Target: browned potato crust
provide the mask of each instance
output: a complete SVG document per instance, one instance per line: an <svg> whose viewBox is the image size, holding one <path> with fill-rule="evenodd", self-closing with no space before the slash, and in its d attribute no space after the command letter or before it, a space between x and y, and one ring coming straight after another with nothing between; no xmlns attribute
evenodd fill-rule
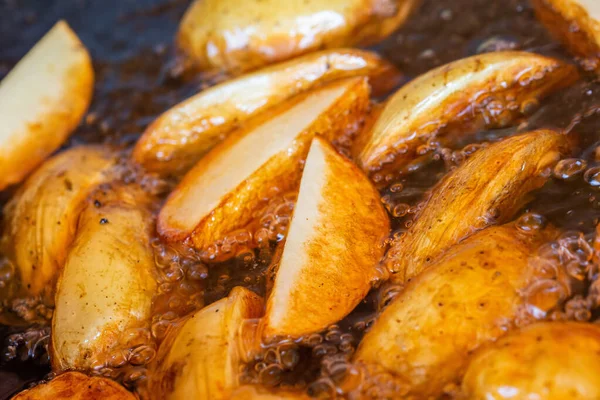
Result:
<svg viewBox="0 0 600 400"><path fill-rule="evenodd" d="M87 50L76 35L64 21L59 21L29 52L0 83L0 173L0 190L20 182L53 152L58 149L76 128L91 102L94 82L94 75L91 59Z"/></svg>
<svg viewBox="0 0 600 400"><path fill-rule="evenodd" d="M193 168L171 194L160 213L157 228L160 235L168 241L187 241L196 248L203 249L234 230L246 226L251 220L254 213L275 188L280 191L292 190L299 183L303 163L315 134L320 134L332 141L355 130L363 119L369 106L369 88L365 78L349 78L294 98L269 113L258 117L241 130L237 131L216 147Z"/></svg>
<svg viewBox="0 0 600 400"><path fill-rule="evenodd" d="M415 0L289 0L283 2L278 0L196 0L183 17L177 39L180 49L202 70L221 70L236 74L326 48L369 45L385 38L404 22L408 15L421 1Z"/></svg>
<svg viewBox="0 0 600 400"><path fill-rule="evenodd" d="M109 170L117 161L109 148L87 146L71 148L46 161L23 185L4 208L4 228L0 246L0 251L11 260L16 271L16 275L13 279L13 286L0 292L4 297L43 295L45 303L53 305L56 279L64 263L70 245L74 236L81 207L91 188L104 179L109 179Z"/></svg>
<svg viewBox="0 0 600 400"><path fill-rule="evenodd" d="M551 400L592 400L600 398L600 386L598 380L600 373L600 326L595 324L572 322L545 322L535 324L514 332L479 350L470 363L462 383L465 399L474 400L528 399Z"/></svg>
<svg viewBox="0 0 600 400"><path fill-rule="evenodd" d="M370 138L359 151L357 162L378 182L385 183L384 175L396 173L419 156L419 147L442 142L450 145L483 127L490 128L503 127L518 122L519 118L530 112L543 97L574 82L579 77L575 67L558 60L527 52L498 52L479 55L459 60L430 71L417 78L401 88L388 100L384 110L372 129Z"/></svg>
<svg viewBox="0 0 600 400"><path fill-rule="evenodd" d="M13 400L77 400L136 400L135 396L117 383L109 379L98 377L89 377L83 374L76 372L68 372L58 376L47 383L40 384L31 389L24 391L13 397Z"/></svg>
<svg viewBox="0 0 600 400"><path fill-rule="evenodd" d="M537 16L547 29L571 51L576 55L585 59L584 67L588 69L600 69L600 3L595 0L532 0Z"/></svg>
<svg viewBox="0 0 600 400"><path fill-rule="evenodd" d="M359 168L337 153L333 147L322 138L316 137L313 141L303 174L297 202L276 276L274 286L268 299L263 334L267 340L277 336L298 337L320 331L342 319L352 311L367 294L378 275L378 264L385 250L384 244L389 234L390 224L387 214L381 203L379 194Z"/></svg>
<svg viewBox="0 0 600 400"><path fill-rule="evenodd" d="M175 106L164 113L148 127L136 145L133 155L134 159L148 170L165 175L185 172L212 148L249 119L297 95L334 80L356 76L367 76L376 96L385 94L399 82L400 74L394 66L374 53L355 49L333 49L306 55L288 62L280 63L220 84L205 90Z"/></svg>
<svg viewBox="0 0 600 400"><path fill-rule="evenodd" d="M404 283L412 279L428 267L438 255L471 234L489 225L508 222L528 199L527 194L543 185L550 175L553 167L560 157L568 152L569 146L566 136L550 130L540 130L517 136L511 137L480 150L455 170L449 173L433 190L432 195L416 218L415 222L403 236L392 245L385 259L385 264L393 274L392 281L399 283Z"/></svg>
<svg viewBox="0 0 600 400"><path fill-rule="evenodd" d="M181 323L180 327L174 327L169 331L149 372L148 395L150 399L163 400L178 400L199 399L226 400L230 399L232 392L239 384L239 375L242 356L240 343L244 340L241 328L243 320L259 318L265 309L262 298L245 288L236 286L228 296L202 309Z"/></svg>
<svg viewBox="0 0 600 400"><path fill-rule="evenodd" d="M150 328L152 299L156 291L157 282L154 273L155 269L154 256L150 243L154 223L149 207L153 199L136 185L125 186L119 183L100 185L89 197L79 219L76 236L58 281L52 326L51 347L51 361L55 371L74 369L86 371L102 360L121 343L124 332L131 329Z"/></svg>
<svg viewBox="0 0 600 400"><path fill-rule="evenodd" d="M524 299L520 294L533 279L538 279L540 273L529 260L539 245L555 237L555 230L551 228L523 233L512 224L491 227L477 233L449 250L424 272L406 285L404 289L382 313L359 345L354 360L365 367L367 374L390 373L416 398L439 398L446 384L458 382L467 367L469 354L480 345L498 338L514 327L515 320L525 313Z"/></svg>

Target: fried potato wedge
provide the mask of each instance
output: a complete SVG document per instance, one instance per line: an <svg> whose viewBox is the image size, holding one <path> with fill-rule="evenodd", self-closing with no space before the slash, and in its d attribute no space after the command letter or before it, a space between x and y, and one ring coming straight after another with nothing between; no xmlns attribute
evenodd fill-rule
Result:
<svg viewBox="0 0 600 400"><path fill-rule="evenodd" d="M600 387L597 382L600 371L600 325L574 322L545 322L531 325L501 338L495 343L480 349L473 358L469 365L462 384L466 398L471 400L520 399L560 400L564 399L587 400L600 398Z"/></svg>
<svg viewBox="0 0 600 400"><path fill-rule="evenodd" d="M600 68L600 3L595 0L532 0L536 14L545 27L572 52L589 62L584 66L594 69Z"/></svg>
<svg viewBox="0 0 600 400"><path fill-rule="evenodd" d="M0 291L0 297L27 296L43 295L46 303L53 304L56 280L66 258L68 250L74 236L81 207L93 186L105 179L109 179L110 168L115 165L116 159L108 148L92 146L82 146L69 149L48 160L27 179L3 210L4 220L4 230L0 245L0 251L11 260L16 272L13 286Z"/></svg>
<svg viewBox="0 0 600 400"><path fill-rule="evenodd" d="M479 55L456 61L428 72L404 86L389 99L385 108L372 130L370 138L359 153L357 160L360 166L372 176L376 174L382 175L399 170L418 157L418 148L431 142L441 140L452 143L483 127L494 128L509 125L528 112L530 107L543 97L574 82L578 77L575 67L558 60L527 52L498 52Z"/></svg>
<svg viewBox="0 0 600 400"><path fill-rule="evenodd" d="M87 370L102 356L118 345L120 334L129 329L150 327L152 297L155 293L157 284L154 274L154 255L149 243L154 223L149 208L150 196L134 185L124 186L119 184L109 185L105 184L98 187L90 196L80 216L76 236L57 284L56 305L52 322L51 350L53 369L59 371L68 369Z"/></svg>
<svg viewBox="0 0 600 400"><path fill-rule="evenodd" d="M37 167L43 160L60 147L75 129L91 102L94 82L94 74L90 57L86 49L75 34L64 21L60 21L43 37L0 83L0 173L0 190L12 184L18 183Z"/></svg>
<svg viewBox="0 0 600 400"><path fill-rule="evenodd" d="M60 400L135 400L137 397L114 381L106 378L98 377L90 377L78 372L67 372L60 375L48 382L38 385L31 389L24 391L13 397L13 400L49 400L47 399Z"/></svg>
<svg viewBox="0 0 600 400"><path fill-rule="evenodd" d="M283 3L278 0L196 0L183 17L177 39L180 49L202 70L216 70L237 74L318 50L328 48L363 46L377 42L385 38L404 22L409 13L419 4L420 0L335 0L326 2L321 0L289 0Z"/></svg>
<svg viewBox="0 0 600 400"><path fill-rule="evenodd" d="M309 400L312 398L304 393L300 392L280 390L272 390L270 391L264 388L246 385L235 390L230 399L233 400L275 400L286 399Z"/></svg>
<svg viewBox="0 0 600 400"><path fill-rule="evenodd" d="M480 150L464 163L445 177L434 189L430 198L417 216L415 222L403 236L392 244L384 262L387 267L392 273L392 280L397 283L404 283L418 275L432 263L435 257L474 232L487 226L510 221L528 199L527 194L543 185L551 174L551 170L562 155L568 153L569 145L566 136L550 130L540 130L517 136L511 137Z"/></svg>
<svg viewBox="0 0 600 400"><path fill-rule="evenodd" d="M381 203L379 194L359 168L337 153L333 147L318 136L313 141L302 177L298 198L277 272L273 288L268 299L262 334L267 339L279 336L296 337L320 331L340 320L352 311L367 294L378 274L377 268L385 249L384 243L389 234L390 226L389 218Z"/></svg>
<svg viewBox="0 0 600 400"><path fill-rule="evenodd" d="M236 286L228 296L204 308L185 321L180 327L170 330L160 349L156 360L149 370L148 390L150 399L206 399L217 400L230 398L233 390L238 386L238 375L242 358L240 342L241 327L244 320L260 318L264 310L264 304L262 298L245 288Z"/></svg>
<svg viewBox="0 0 600 400"><path fill-rule="evenodd" d="M275 188L285 191L296 187L300 179L302 166L308 152L312 138L318 133L331 140L346 134L356 128L364 117L369 106L369 88L365 78L349 78L295 98L266 115L260 116L246 128L236 132L215 148L194 167L171 194L160 213L158 221L158 233L169 241L182 241L187 239L196 248L202 249L234 230L243 227L250 222L253 213Z"/></svg>
<svg viewBox="0 0 600 400"><path fill-rule="evenodd" d="M149 126L135 147L133 155L136 161L144 166L147 170L165 175L186 172L206 153L235 129L252 117L289 99L294 96L334 80L356 76L367 76L375 94L384 94L393 88L399 81L400 75L393 65L371 52L353 49L336 49L314 53L287 62L281 63L218 85L203 91L175 106L163 114Z"/></svg>
<svg viewBox="0 0 600 400"><path fill-rule="evenodd" d="M523 312L524 300L520 294L537 275L537 271L528 260L540 244L553 239L556 232L551 228L523 233L512 223L507 225L491 227L477 233L449 250L427 270L410 282L383 312L363 339L354 358L356 362L363 365L374 374L384 371L393 375L407 387L410 394L420 398L438 398L446 384L453 383L461 377L467 367L469 354L479 346L503 335L514 326L515 319Z"/></svg>

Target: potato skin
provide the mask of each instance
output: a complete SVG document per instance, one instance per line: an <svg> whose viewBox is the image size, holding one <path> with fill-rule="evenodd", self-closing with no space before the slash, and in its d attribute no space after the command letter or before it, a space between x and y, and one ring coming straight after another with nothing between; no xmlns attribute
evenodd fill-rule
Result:
<svg viewBox="0 0 600 400"><path fill-rule="evenodd" d="M45 400L49 399L58 400L135 400L137 397L115 382L109 379L100 377L90 377L78 372L66 372L46 383L40 384L31 389L22 392L13 397L13 400Z"/></svg>
<svg viewBox="0 0 600 400"><path fill-rule="evenodd" d="M262 66L296 57L303 54L326 48L365 46L382 40L402 24L409 14L421 1L415 0L289 0L283 2L277 0L196 0L183 17L177 39L180 48L196 65L199 69L213 71L225 71L232 74L239 74Z"/></svg>
<svg viewBox="0 0 600 400"><path fill-rule="evenodd" d="M203 249L236 229L242 228L251 222L253 215L275 187L282 191L292 190L300 182L302 165L309 151L311 140L316 134L320 134L328 140L332 141L355 131L363 120L369 107L369 86L364 78L349 78L342 81L335 82L314 92L295 97L270 112L253 119L245 128L237 131L216 147L193 168L187 174L171 194L160 212L157 225L158 232L166 241L177 242L186 241L198 249ZM264 124L296 107L302 110L310 107L311 101L323 91L333 93L340 88L345 91L325 108L301 132L293 132L296 136L254 171L240 171L241 176L247 176L219 199L210 211L197 220L181 210L196 208L197 200L191 193L210 178L221 175L223 171L236 166L230 161L224 166L223 161L237 144L253 137L253 133Z"/></svg>
<svg viewBox="0 0 600 400"><path fill-rule="evenodd" d="M240 343L244 340L241 325L244 320L259 318L264 310L263 299L244 287L235 287L228 296L204 308L168 331L165 339L162 343L155 361L149 368L148 397L157 400L198 399L227 400L238 385L238 374L242 356Z"/></svg>
<svg viewBox="0 0 600 400"><path fill-rule="evenodd" d="M151 197L135 185L105 184L98 187L90 196L80 217L76 236L57 285L56 304L52 322L51 355L53 370L58 371L73 369L85 371L119 344L121 334L128 329L150 328L152 298L156 291L157 282L154 273L154 256L150 243L153 221L149 208Z"/></svg>
<svg viewBox="0 0 600 400"><path fill-rule="evenodd" d="M212 148L249 119L297 95L334 80L358 76L367 76L375 94L385 94L400 82L400 74L392 64L381 58L377 54L357 49L333 49L314 53L286 62L271 66L220 84L205 90L175 106L158 117L146 130L136 145L133 155L134 159L148 170L162 175L177 174L187 171Z"/></svg>
<svg viewBox="0 0 600 400"><path fill-rule="evenodd" d="M513 332L493 343L478 350L469 365L462 384L465 399L478 400L522 399L557 400L591 400L600 398L600 387L597 382L600 371L600 326L595 324L572 322L544 322L528 326L519 331Z"/></svg>
<svg viewBox="0 0 600 400"><path fill-rule="evenodd" d="M537 276L538 272L528 261L539 245L555 237L556 231L550 228L523 234L512 224L491 227L479 232L448 250L428 269L409 283L377 319L360 344L354 358L355 362L364 366L368 374L387 372L403 382L409 393L417 398L438 397L446 384L458 382L468 364L468 355L480 345L498 338L514 327L515 321L524 311L524 300L519 293Z"/></svg>
<svg viewBox="0 0 600 400"><path fill-rule="evenodd" d="M59 21L27 54L7 76L0 83L0 119L3 123L0 127L0 190L20 182L52 153L59 148L75 129L88 108L92 98L94 81L94 74L91 58L87 50L65 21Z"/></svg>
<svg viewBox="0 0 600 400"><path fill-rule="evenodd" d="M549 94L569 85L579 78L576 68L559 60L531 53L513 51L482 54L455 61L425 73L402 87L389 99L381 115L373 127L369 139L359 152L357 159L360 166L377 182L386 182L381 179L388 174L396 174L418 157L418 148L431 142L451 145L484 127L489 129L507 126L518 122L528 111L528 107Z"/></svg>
<svg viewBox="0 0 600 400"><path fill-rule="evenodd" d="M597 5L591 4L594 2L587 1L585 6L578 0L531 0L537 17L552 34L557 39L563 43L572 53L585 59L584 67L587 69L594 69L598 71L600 67L600 10ZM595 7L592 13L586 7L591 8Z"/></svg>
<svg viewBox="0 0 600 400"><path fill-rule="evenodd" d="M53 304L56 280L65 260L70 245L74 236L81 207L93 186L110 176L109 170L117 161L108 148L96 146L81 146L69 149L46 161L19 189L3 209L4 221L3 235L0 244L0 250L13 264L17 273L13 287L0 292L0 298L10 298L16 296L35 296L42 295L46 304Z"/></svg>
<svg viewBox="0 0 600 400"><path fill-rule="evenodd" d="M542 186L547 180L555 163L564 155L569 152L570 146L566 136L546 129L511 137L480 150L463 164L448 174L444 178L433 190L431 196L406 234L393 243L385 259L384 263L393 274L391 278L395 283L404 283L412 279L428 267L439 254L473 233L487 226L510 221L527 200L528 193Z"/></svg>

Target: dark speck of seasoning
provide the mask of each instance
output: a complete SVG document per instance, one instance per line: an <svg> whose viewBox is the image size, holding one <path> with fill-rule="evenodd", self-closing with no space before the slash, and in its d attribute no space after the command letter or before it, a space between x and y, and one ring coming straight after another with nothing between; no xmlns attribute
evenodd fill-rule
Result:
<svg viewBox="0 0 600 400"><path fill-rule="evenodd" d="M103 218L100 221L100 223L101 225L108 224L109 221L107 220L109 219Z"/></svg>
<svg viewBox="0 0 600 400"><path fill-rule="evenodd" d="M102 205L100 201L98 200L94 200L94 205L96 208L100 208Z"/></svg>
<svg viewBox="0 0 600 400"><path fill-rule="evenodd" d="M72 191L73 187L72 183L69 179L65 179L64 182L65 186L68 191Z"/></svg>

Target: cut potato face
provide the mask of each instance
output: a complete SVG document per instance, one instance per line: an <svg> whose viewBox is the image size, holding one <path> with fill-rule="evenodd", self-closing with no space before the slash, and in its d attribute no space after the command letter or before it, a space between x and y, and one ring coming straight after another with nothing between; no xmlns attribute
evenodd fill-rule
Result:
<svg viewBox="0 0 600 400"><path fill-rule="evenodd" d="M148 208L149 196L136 186L115 185L100 185L90 196L80 217L76 236L57 285L56 304L52 322L51 348L53 369L60 371L68 369L87 370L96 362L118 345L120 335L129 329L150 328L152 298L156 291L155 264L150 242L153 220Z"/></svg>
<svg viewBox="0 0 600 400"><path fill-rule="evenodd" d="M231 232L248 224L256 210L274 189L286 191L297 186L301 174L302 164L307 155L312 138L318 133L331 140L348 133L357 127L367 111L369 102L369 88L364 78L350 78L330 85L294 99L251 123L249 127L235 133L214 149L193 168L171 194L159 215L158 230L162 237L170 241L182 241L187 239L195 248L202 249Z"/></svg>
<svg viewBox="0 0 600 400"><path fill-rule="evenodd" d="M93 92L94 76L90 57L86 49L66 23L61 20L47 33L0 83L0 173L0 190L21 181L47 157L61 146L77 126L89 106Z"/></svg>
<svg viewBox="0 0 600 400"><path fill-rule="evenodd" d="M164 174L175 174L187 171L206 153L235 129L252 117L287 100L296 95L333 80L355 76L368 76L375 93L383 94L390 90L398 83L400 75L392 65L373 53L354 49L338 49L314 53L283 63L278 64L207 89L168 110L150 125L134 149L134 159L149 171Z"/></svg>
<svg viewBox="0 0 600 400"><path fill-rule="evenodd" d="M73 239L81 207L92 187L103 180L109 179L109 169L116 164L116 158L109 148L86 146L72 148L48 160L32 175L12 198L3 210L5 225L0 247L2 253L10 259L16 271L13 287L0 292L0 297L31 296L43 295L46 303L53 304L56 279L65 261L69 246Z"/></svg>
<svg viewBox="0 0 600 400"><path fill-rule="evenodd" d="M397 283L404 283L412 279L434 262L435 258L446 250L474 232L492 224L508 222L526 202L528 193L542 186L550 176L552 169L561 156L569 152L569 144L565 135L549 130L541 130L511 137L480 150L464 163L445 177L433 190L432 195L416 218L415 222L404 235L393 243L384 262L387 267L392 273L392 280Z"/></svg>
<svg viewBox="0 0 600 400"><path fill-rule="evenodd" d="M442 141L450 144L483 127L490 128L502 127L514 123L521 116L529 112L539 99L574 82L578 77L575 67L554 59L523 52L498 52L479 55L459 60L428 72L404 86L389 99L385 108L372 130L370 138L359 153L357 160L363 169L371 175L392 173L401 169L416 158L418 147L433 141Z"/></svg>
<svg viewBox="0 0 600 400"><path fill-rule="evenodd" d="M339 321L353 310L368 292L377 276L377 267L385 249L384 242L389 234L390 224L377 192L368 179L357 167L337 153L333 147L323 139L316 137L313 142L302 177L298 198L271 294L268 300L263 333L266 339L281 336L298 337L323 330L328 326Z"/></svg>
<svg viewBox="0 0 600 400"><path fill-rule="evenodd" d="M60 375L48 382L38 385L31 389L23 391L13 398L13 400L45 400L49 399L62 400L135 400L136 396L112 380L99 377L89 377L83 374L76 372L67 372Z"/></svg>
<svg viewBox="0 0 600 400"><path fill-rule="evenodd" d="M178 44L182 51L202 70L216 70L237 74L321 49L372 44L386 37L402 24L412 9L418 6L419 0L335 0L326 2L322 0L290 0L282 3L278 0L196 0L183 17L178 35Z"/></svg>
<svg viewBox="0 0 600 400"><path fill-rule="evenodd" d="M600 388L597 383L600 372L600 325L571 322L546 322L532 325L510 334L477 352L470 363L464 378L462 385L466 398L475 400L528 399L562 400L562 399L585 400L600 398Z"/></svg>
<svg viewBox="0 0 600 400"><path fill-rule="evenodd" d="M273 400L286 399L309 400L312 399L304 393L291 391L277 390L272 390L270 391L264 388L247 385L239 388L233 393L230 399L233 400Z"/></svg>
<svg viewBox="0 0 600 400"><path fill-rule="evenodd" d="M433 265L407 285L378 318L371 329L363 339L355 355L355 361L374 374L383 371L390 373L405 385L409 393L417 398L439 398L445 385L459 380L466 368L469 354L479 346L503 335L514 326L516 318L523 313L524 301L520 294L536 276L536 269L527 261L541 244L554 238L555 233L553 229L533 231L527 234L522 233L512 224L485 229L453 247Z"/></svg>
<svg viewBox="0 0 600 400"><path fill-rule="evenodd" d="M242 322L247 319L256 319L262 315L264 308L263 300L257 295L245 288L237 287L232 290L228 297L224 298L197 312L179 327L171 330L162 344L155 364L151 368L149 374L148 392L151 399L208 399L221 400L230 399L232 392L238 385L238 377L241 359L240 335Z"/></svg>
<svg viewBox="0 0 600 400"><path fill-rule="evenodd" d="M600 3L595 0L532 0L538 18L556 38L564 43L568 49L578 56L582 57L588 61L585 66L591 69L600 69Z"/></svg>

